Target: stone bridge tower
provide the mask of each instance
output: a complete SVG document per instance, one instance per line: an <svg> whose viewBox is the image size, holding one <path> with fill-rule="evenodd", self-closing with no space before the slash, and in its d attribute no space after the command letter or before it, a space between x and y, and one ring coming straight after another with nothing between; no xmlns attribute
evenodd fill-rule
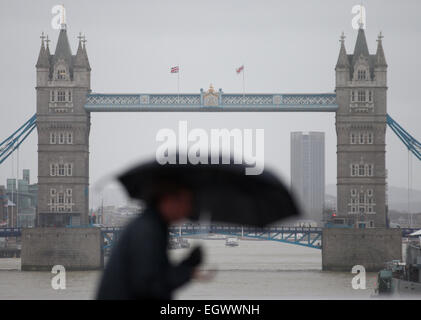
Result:
<svg viewBox="0 0 421 320"><path fill-rule="evenodd" d="M337 217L340 222L353 225L358 228L387 227L386 182L387 174L385 166L385 142L387 103L387 65L382 45L382 34L378 37L376 54L370 54L367 45L364 29L361 25L353 54L347 54L344 43L344 36L341 37L341 46L336 68L336 91L338 107L336 114L337 148Z"/></svg>
<svg viewBox="0 0 421 320"><path fill-rule="evenodd" d="M90 91L90 67L85 46L84 37L79 36L79 43L76 55L72 55L67 35L66 25L62 23L57 43L55 53L50 55L49 40L42 36L41 48L36 66L37 78L36 92L37 96L38 163L38 187L37 226L41 227L52 226L79 225L88 224L89 198L89 146L90 114L84 110L86 96Z"/></svg>

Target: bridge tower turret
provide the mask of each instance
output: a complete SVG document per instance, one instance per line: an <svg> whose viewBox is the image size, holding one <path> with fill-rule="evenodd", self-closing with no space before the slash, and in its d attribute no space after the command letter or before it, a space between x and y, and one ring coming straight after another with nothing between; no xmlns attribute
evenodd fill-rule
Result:
<svg viewBox="0 0 421 320"><path fill-rule="evenodd" d="M49 52L49 40L42 36L42 43L36 68L37 76L37 119L38 141L38 188L37 227L75 225L83 225L88 223L89 199L89 146L90 114L84 110L86 96L90 91L90 67L85 45L86 41L83 37L79 36L79 43L76 55L72 55L67 35L67 26L62 23L54 55Z"/></svg>
<svg viewBox="0 0 421 320"><path fill-rule="evenodd" d="M379 34L377 53L372 56L369 52L363 26L361 25L359 30L353 55L345 53L344 36L341 37L341 47L336 69L336 91L338 107L336 114L337 148L337 217L347 224L351 224L358 228L387 227L386 182L385 153L385 141L387 102L387 66L382 45L382 36Z"/></svg>

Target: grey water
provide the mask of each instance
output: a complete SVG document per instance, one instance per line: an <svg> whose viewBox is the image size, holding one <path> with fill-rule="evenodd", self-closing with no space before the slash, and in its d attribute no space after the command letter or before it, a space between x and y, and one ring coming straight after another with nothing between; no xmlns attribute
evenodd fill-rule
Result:
<svg viewBox="0 0 421 320"><path fill-rule="evenodd" d="M317 249L269 241L239 240L239 247L227 247L224 240L189 240L193 244L201 244L205 250L205 261L201 268L205 270L212 270L214 275L211 280L204 282L195 280L178 290L175 295L175 299L371 299L376 285L376 273L367 273L366 280L366 289L353 289L351 282L355 275L350 272L327 272L321 270L321 251ZM0 299L93 299L101 276L101 271L90 271L66 272L66 288L56 290L52 289L51 280L55 275L49 272L36 272L20 271L20 259L0 259ZM171 260L178 262L190 249L176 249L169 251Z"/></svg>

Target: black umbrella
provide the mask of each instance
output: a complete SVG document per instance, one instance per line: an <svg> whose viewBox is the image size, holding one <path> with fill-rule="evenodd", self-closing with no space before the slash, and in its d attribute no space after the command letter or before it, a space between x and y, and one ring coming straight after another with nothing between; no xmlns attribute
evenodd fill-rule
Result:
<svg viewBox="0 0 421 320"><path fill-rule="evenodd" d="M261 227L287 217L298 215L298 209L292 196L279 179L267 170L259 175L245 175L246 166L241 164L169 164L161 165L156 160L140 165L126 172L118 178L125 187L131 197L148 201L152 194L159 191L159 184L169 182L188 187L193 191L195 202L195 211L191 219L196 220L200 219L200 214L205 212L209 214L211 221L248 225Z"/></svg>

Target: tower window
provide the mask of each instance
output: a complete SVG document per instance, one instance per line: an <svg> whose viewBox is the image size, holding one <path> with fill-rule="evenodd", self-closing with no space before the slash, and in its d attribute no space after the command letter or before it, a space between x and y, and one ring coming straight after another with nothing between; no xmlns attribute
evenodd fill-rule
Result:
<svg viewBox="0 0 421 320"><path fill-rule="evenodd" d="M67 176L72 176L72 175L73 171L72 173L73 166L70 162L68 165L67 163Z"/></svg>
<svg viewBox="0 0 421 320"><path fill-rule="evenodd" d="M366 70L358 70L358 74L357 77L358 75L358 80L366 80Z"/></svg>
<svg viewBox="0 0 421 320"><path fill-rule="evenodd" d="M50 132L50 144L56 144L56 132Z"/></svg>
<svg viewBox="0 0 421 320"><path fill-rule="evenodd" d="M57 174L57 169L56 164L52 163L54 164L50 164L50 176L56 176Z"/></svg>
<svg viewBox="0 0 421 320"><path fill-rule="evenodd" d="M373 144L373 133L371 132L370 131L367 135L367 143L369 144Z"/></svg>
<svg viewBox="0 0 421 320"><path fill-rule="evenodd" d="M73 144L73 133L71 132L67 132L67 144Z"/></svg>
<svg viewBox="0 0 421 320"><path fill-rule="evenodd" d="M66 100L66 91L58 91L57 94L57 98L58 102L65 102Z"/></svg>
<svg viewBox="0 0 421 320"><path fill-rule="evenodd" d="M64 132L60 132L59 135L59 144L64 144L65 142L65 136Z"/></svg>
<svg viewBox="0 0 421 320"><path fill-rule="evenodd" d="M356 144L356 135L355 133L351 133L350 136L350 143L352 144Z"/></svg>
<svg viewBox="0 0 421 320"><path fill-rule="evenodd" d="M59 69L57 72L57 78L58 80L62 80L66 79L66 71L63 69Z"/></svg>
<svg viewBox="0 0 421 320"><path fill-rule="evenodd" d="M366 92L363 90L359 90L358 93L358 102L365 102L366 100Z"/></svg>

